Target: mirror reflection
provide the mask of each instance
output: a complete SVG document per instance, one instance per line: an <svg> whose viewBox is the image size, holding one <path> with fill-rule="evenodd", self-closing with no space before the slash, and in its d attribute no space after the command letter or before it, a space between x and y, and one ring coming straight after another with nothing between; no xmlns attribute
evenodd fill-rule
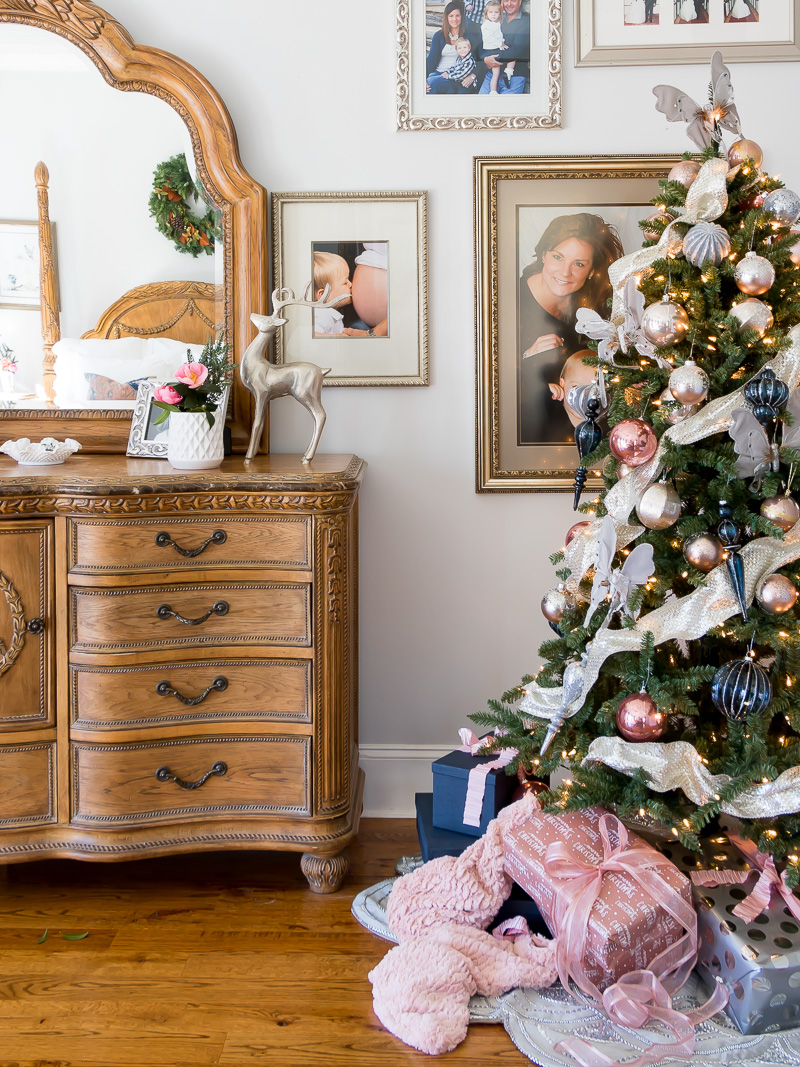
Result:
<svg viewBox="0 0 800 1067"><path fill-rule="evenodd" d="M167 377L185 357L186 343L202 345L222 319L223 258L221 244L213 224L193 232L178 212L172 237L160 232L150 207L156 168L184 154L190 181L197 182L189 134L179 115L154 95L112 89L82 51L51 33L26 26L0 25L0 136L4 149L0 180L0 407L92 409L133 406L138 380ZM38 285L41 230L35 173L40 161L46 166L54 275L52 309L44 299L45 339L49 328L55 330L54 375L45 373L42 303ZM202 197L185 190L182 197L163 181L158 195L162 228L175 204L202 218L209 210ZM133 291L123 306L119 300Z"/></svg>

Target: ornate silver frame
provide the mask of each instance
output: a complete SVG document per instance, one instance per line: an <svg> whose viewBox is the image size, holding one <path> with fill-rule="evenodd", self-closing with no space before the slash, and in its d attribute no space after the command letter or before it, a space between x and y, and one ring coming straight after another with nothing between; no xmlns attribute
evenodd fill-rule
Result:
<svg viewBox="0 0 800 1067"><path fill-rule="evenodd" d="M161 383L153 381L147 381L139 383L131 421L130 433L126 452L127 456L166 459L167 455L167 444L148 441L145 437L155 388Z"/></svg>
<svg viewBox="0 0 800 1067"><path fill-rule="evenodd" d="M562 108L562 0L546 0L546 63L540 64L546 72L546 109L539 114L492 114L435 116L415 114L412 88L415 78L420 77L418 70L418 57L412 55L411 39L412 19L424 6L425 0L398 0L396 32L397 38L397 82L396 105L397 129L410 131L451 129L460 130L505 129L553 129L561 126ZM522 109L529 97L521 96L517 98ZM484 98L488 104L490 97L468 97L470 101Z"/></svg>

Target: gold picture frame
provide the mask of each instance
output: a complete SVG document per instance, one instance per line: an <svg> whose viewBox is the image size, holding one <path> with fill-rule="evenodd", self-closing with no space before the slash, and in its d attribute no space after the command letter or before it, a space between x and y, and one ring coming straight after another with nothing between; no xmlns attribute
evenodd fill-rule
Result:
<svg viewBox="0 0 800 1067"><path fill-rule="evenodd" d="M273 290L290 289L298 299L312 292L318 252L326 253L347 268L346 280L352 279L349 298L325 314L338 320L328 333L321 329L321 313L299 306L288 306L281 311L287 321L275 338L275 363L310 362L330 369L324 380L324 386L428 386L427 249L427 193L423 191L272 193L273 249ZM383 277L383 310L371 318L358 298L358 273ZM334 301L340 290L333 288L328 299ZM334 275L324 281L338 284Z"/></svg>
<svg viewBox="0 0 800 1067"><path fill-rule="evenodd" d="M526 403L532 388L526 374L535 364L524 364L521 354L520 306L529 297L523 287L535 247L547 239L551 222L580 212L601 217L598 225L619 234L625 254L643 243L638 222L653 211L649 201L659 193L657 179L667 176L676 156L645 156L557 157L475 157L474 162L476 306L476 492L560 491L572 489L577 460L572 421L562 401L551 398L552 389L542 386L544 399L537 393L532 407ZM600 485L597 475L588 484ZM605 317L606 307L597 308Z"/></svg>
<svg viewBox="0 0 800 1067"><path fill-rule="evenodd" d="M752 0L757 21L730 20L730 0L713 0L705 5L704 22L688 23L680 19L678 0L659 0L655 19L646 24L634 25L627 22L626 13L632 0L575 0L575 66L600 66L682 64L707 64L715 50L721 50L726 62L767 62L800 60L800 0Z"/></svg>

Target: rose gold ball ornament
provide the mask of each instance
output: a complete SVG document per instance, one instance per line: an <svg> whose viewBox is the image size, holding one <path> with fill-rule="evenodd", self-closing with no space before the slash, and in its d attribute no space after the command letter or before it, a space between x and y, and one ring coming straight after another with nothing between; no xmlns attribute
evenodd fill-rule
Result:
<svg viewBox="0 0 800 1067"><path fill-rule="evenodd" d="M777 525L785 532L793 527L800 517L800 507L792 497L784 495L778 495L764 499L760 507L760 514L771 522Z"/></svg>
<svg viewBox="0 0 800 1067"><path fill-rule="evenodd" d="M622 737L630 742L644 742L658 740L662 735L666 726L666 715L659 710L655 702L649 694L644 691L627 696L621 701L616 714L616 725Z"/></svg>
<svg viewBox="0 0 800 1067"><path fill-rule="evenodd" d="M542 599L541 604L542 613L549 622L558 623L564 615L573 605L573 599L562 582L557 588L549 590Z"/></svg>
<svg viewBox="0 0 800 1067"><path fill-rule="evenodd" d="M609 445L611 453L615 458L631 467L637 467L651 459L655 453L658 445L658 440L651 426L643 420L638 418L631 418L623 421L614 426L609 435Z"/></svg>
<svg viewBox="0 0 800 1067"><path fill-rule="evenodd" d="M741 200L739 205L742 210L751 210L762 206L765 198L764 194L760 192L755 192L746 198Z"/></svg>
<svg viewBox="0 0 800 1067"><path fill-rule="evenodd" d="M674 166L673 166L668 175L668 180L677 182L688 189L698 175L701 168L701 164L693 160L682 160Z"/></svg>
<svg viewBox="0 0 800 1067"><path fill-rule="evenodd" d="M567 532L565 539L565 547L569 545L573 539L585 529L591 525L591 520L583 520L572 525Z"/></svg>
<svg viewBox="0 0 800 1067"><path fill-rule="evenodd" d="M675 368L670 375L668 388L674 400L684 406L697 404L706 398L709 387L709 378L705 371L690 359L681 366Z"/></svg>
<svg viewBox="0 0 800 1067"><path fill-rule="evenodd" d="M753 140L743 138L733 143L728 150L728 159L730 164L734 167L740 165L751 158L756 167L760 167L763 161L763 152L760 146Z"/></svg>
<svg viewBox="0 0 800 1067"><path fill-rule="evenodd" d="M763 610L770 614L781 614L791 609L797 601L798 593L796 588L787 576L779 574L771 574L764 578L756 590L756 599Z"/></svg>
<svg viewBox="0 0 800 1067"><path fill-rule="evenodd" d="M691 415L695 414L699 409L699 404L683 405L679 404L668 387L662 391L659 398L661 409L666 415L666 421L670 426L675 425Z"/></svg>
<svg viewBox="0 0 800 1067"><path fill-rule="evenodd" d="M790 259L795 266L800 266L800 230L793 229L791 232L793 237L797 238L796 242L790 249Z"/></svg>
<svg viewBox="0 0 800 1067"><path fill-rule="evenodd" d="M734 277L739 290L751 296L758 296L768 292L775 280L775 269L769 260L750 251L745 256L737 265L734 272Z"/></svg>
<svg viewBox="0 0 800 1067"><path fill-rule="evenodd" d="M732 307L730 314L740 322L739 331L750 329L756 330L762 336L775 322L770 308L757 298L750 297Z"/></svg>
<svg viewBox="0 0 800 1067"><path fill-rule="evenodd" d="M662 211L658 211L646 217L645 221L649 223L658 221L662 221L665 225L672 221L674 216ZM642 233L643 239L654 241L659 240L664 230L656 230L648 227L643 229Z"/></svg>
<svg viewBox="0 0 800 1067"><path fill-rule="evenodd" d="M659 302L649 305L644 311L642 317L642 329L647 339L658 348L672 345L682 340L689 325L689 321L686 311L678 304L670 300L667 294Z"/></svg>
<svg viewBox="0 0 800 1067"><path fill-rule="evenodd" d="M545 781L528 772L520 767L517 773L519 784L512 794L511 802L515 802L521 799L528 794L539 795L545 792L549 791L549 784Z"/></svg>
<svg viewBox="0 0 800 1067"><path fill-rule="evenodd" d="M683 555L687 562L697 570L703 573L708 573L719 565L724 559L724 547L716 536L706 532L693 535L685 540L683 547Z"/></svg>
<svg viewBox="0 0 800 1067"><path fill-rule="evenodd" d="M639 518L645 527L652 530L663 530L674 524L681 515L681 499L676 489L670 484L660 482L651 485L647 488L636 505L636 511Z"/></svg>

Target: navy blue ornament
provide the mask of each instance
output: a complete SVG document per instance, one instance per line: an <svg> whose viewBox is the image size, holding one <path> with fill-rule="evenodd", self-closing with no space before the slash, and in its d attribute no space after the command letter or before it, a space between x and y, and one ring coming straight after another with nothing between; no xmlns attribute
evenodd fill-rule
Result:
<svg viewBox="0 0 800 1067"><path fill-rule="evenodd" d="M724 501L720 501L719 512L722 520L717 527L717 536L727 551L726 564L729 575L737 600L743 621L748 621L747 607L745 598L744 573L743 562L739 554L742 547L739 542L741 530L738 524L733 520L731 507Z"/></svg>
<svg viewBox="0 0 800 1067"><path fill-rule="evenodd" d="M711 693L712 700L719 711L732 721L738 722L765 711L772 698L772 685L768 673L747 655L742 659L729 662L717 670L712 680Z"/></svg>
<svg viewBox="0 0 800 1067"><path fill-rule="evenodd" d="M575 427L574 434L575 441L581 461L588 455L595 450L602 440L603 433L596 420L601 416L601 404L599 398L593 397L586 402L586 419ZM587 472L582 462L576 471L574 486L574 495L573 510L577 510L581 494L587 479Z"/></svg>
<svg viewBox="0 0 800 1067"><path fill-rule="evenodd" d="M777 417L780 411L787 403L789 396L789 390L786 384L775 376L774 371L770 368L765 368L760 374L745 385L743 391L746 399L752 406L754 416L762 426L766 426Z"/></svg>

